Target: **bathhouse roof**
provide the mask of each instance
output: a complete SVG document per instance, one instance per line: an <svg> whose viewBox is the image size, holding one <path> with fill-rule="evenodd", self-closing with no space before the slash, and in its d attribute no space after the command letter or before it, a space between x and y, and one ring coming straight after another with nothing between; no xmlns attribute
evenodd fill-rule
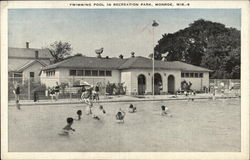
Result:
<svg viewBox="0 0 250 160"><path fill-rule="evenodd" d="M178 61L167 61L155 60L155 69L175 70L192 71L205 71L210 72L211 70L197 66L193 65ZM135 68L142 69L151 69L152 67L152 59L151 59L144 57L138 56L138 57L126 59L128 60L120 66L119 69L131 69Z"/></svg>
<svg viewBox="0 0 250 160"><path fill-rule="evenodd" d="M151 59L144 57L139 56L137 57L124 59L116 58L98 58L94 57L78 56L74 56L72 57L67 59L63 61L44 67L43 70L45 70L57 68L76 68L97 69L117 69L121 70L128 69L151 69L152 67L152 59ZM209 72L212 71L205 68L204 68L181 62L177 61L170 61L166 62L166 61L155 60L155 69L175 70L192 71L198 71Z"/></svg>
<svg viewBox="0 0 250 160"><path fill-rule="evenodd" d="M43 70L45 70L55 68L78 68L95 69L101 69L99 68L106 69L118 69L126 60L127 59L111 58L98 58L94 57L78 56L75 56L71 57L66 59L66 60L50 65L43 68Z"/></svg>

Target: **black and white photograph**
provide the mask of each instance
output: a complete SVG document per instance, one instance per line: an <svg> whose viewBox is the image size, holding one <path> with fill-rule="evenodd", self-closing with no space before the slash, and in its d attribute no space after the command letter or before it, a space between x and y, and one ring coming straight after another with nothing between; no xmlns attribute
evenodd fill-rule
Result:
<svg viewBox="0 0 250 160"><path fill-rule="evenodd" d="M55 158L49 154L57 153L64 159L95 159L163 159L172 159L198 159L209 158L245 160L249 158L249 109L249 1L243 1L236 2L230 1L225 2L181 1L147 1L103 1L35 2L11 2L1 3L2 20L1 29L1 127L3 159L32 159L31 153L44 154L33 158ZM200 157L195 157L196 152Z"/></svg>

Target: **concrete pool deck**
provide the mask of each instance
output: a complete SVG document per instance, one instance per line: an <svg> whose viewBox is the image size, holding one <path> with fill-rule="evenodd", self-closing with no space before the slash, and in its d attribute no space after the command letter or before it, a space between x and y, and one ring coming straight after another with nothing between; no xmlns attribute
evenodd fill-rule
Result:
<svg viewBox="0 0 250 160"><path fill-rule="evenodd" d="M100 101L99 99L98 103L105 103L110 102L108 103L115 102L129 102L148 101L161 101L180 100L187 100L191 98L196 99L212 99L212 94L197 94L194 96L195 95L190 95L187 97L184 95L177 95L177 97L174 97L174 95L158 95L152 96L152 95L132 96L123 95L121 96L100 96ZM39 102L35 102L32 100L20 100L20 104L23 106L43 105L49 105L68 104L81 104L82 102L78 99L60 99L56 101L54 100L52 101L51 99L47 99L45 100L39 100ZM223 94L218 94L214 97L217 99L235 98L239 98L239 96L237 96L234 94L227 94L221 95ZM15 101L13 100L11 101L9 101L8 104L10 106L15 106Z"/></svg>

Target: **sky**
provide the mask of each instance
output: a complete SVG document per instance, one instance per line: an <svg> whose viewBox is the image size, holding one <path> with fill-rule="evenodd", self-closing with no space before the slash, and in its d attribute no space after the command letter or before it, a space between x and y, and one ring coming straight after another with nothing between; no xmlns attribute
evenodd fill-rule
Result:
<svg viewBox="0 0 250 160"><path fill-rule="evenodd" d="M185 28L196 20L203 19L224 24L227 27L232 27L240 30L241 26L241 13L240 9L9 9L8 14L8 35L9 47L17 47L24 48L26 40L30 42L30 48L43 48L56 41L69 42L72 46L73 49L72 54L81 53L87 56L96 56L95 49L104 48L102 56L117 57L121 54L123 54L125 58L130 56L130 52L135 52L135 56L147 56L153 51L153 47L162 36L163 34L172 33ZM159 26L154 28L154 39L153 36L153 30L151 25L153 20L156 20L159 24Z"/></svg>

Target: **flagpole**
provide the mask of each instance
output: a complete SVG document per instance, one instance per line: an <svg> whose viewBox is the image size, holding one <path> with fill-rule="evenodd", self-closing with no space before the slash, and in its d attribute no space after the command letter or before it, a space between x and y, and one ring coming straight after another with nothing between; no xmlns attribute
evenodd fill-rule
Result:
<svg viewBox="0 0 250 160"><path fill-rule="evenodd" d="M153 55L155 55L154 50L154 27L157 27L159 25L154 19L153 21L153 25L152 23L153 31L153 54L152 67L153 77L152 75L153 78L152 83L153 81L152 87L152 91L153 91L152 95L154 96L155 95L154 90L154 85L155 87L154 80L154 73L155 69L154 64L154 60L155 56Z"/></svg>

